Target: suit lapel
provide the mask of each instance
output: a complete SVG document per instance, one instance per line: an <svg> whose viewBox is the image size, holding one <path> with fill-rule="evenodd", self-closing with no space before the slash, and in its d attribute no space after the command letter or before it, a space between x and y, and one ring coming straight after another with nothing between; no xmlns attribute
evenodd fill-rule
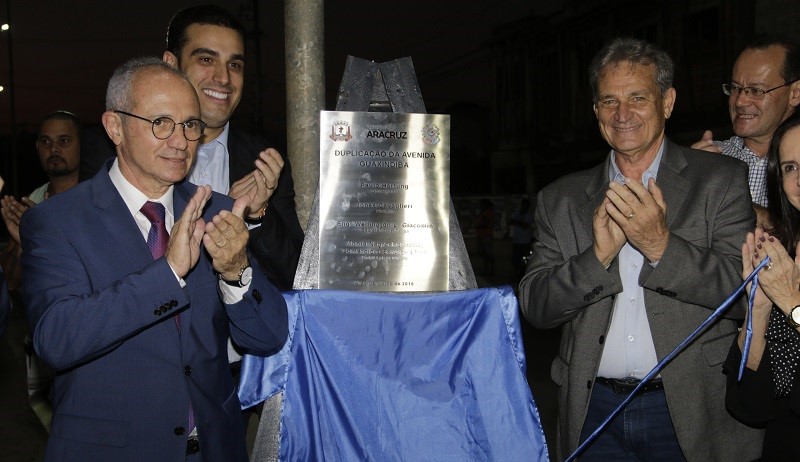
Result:
<svg viewBox="0 0 800 462"><path fill-rule="evenodd" d="M112 240L121 248L130 249L127 255L128 270L131 272L140 270L144 266L152 262L152 257L146 242L143 238L141 233L127 206L109 177L107 169L102 169L92 180L92 200L98 211L99 220L105 228Z"/></svg>
<svg viewBox="0 0 800 462"><path fill-rule="evenodd" d="M681 175L682 170L688 165L681 147L666 139L665 150L659 168L657 182L663 193L667 208L666 224L669 228L675 219L677 210L681 210L691 187L691 182ZM592 235L592 222L594 213L603 201L608 182L609 159L603 165L597 168L596 173L585 189L588 201L580 207L578 211L582 221L587 231Z"/></svg>
<svg viewBox="0 0 800 462"><path fill-rule="evenodd" d="M92 199L99 212L97 217L119 248L130 249L126 254L127 258L124 270L128 273L139 271L144 267L153 262L152 255L142 234L127 206L108 175L108 168L101 168L100 172L92 179ZM153 328L164 329L177 347L181 344L179 335L173 320L166 320ZM176 219L185 208L187 201L185 193L186 189L182 188L183 194L173 194L174 206ZM108 167L114 160L107 162Z"/></svg>
<svg viewBox="0 0 800 462"><path fill-rule="evenodd" d="M682 176L681 172L687 165L683 150L677 145L666 139L666 144L665 149L659 169L657 183L661 189L667 206L666 225L670 230L677 215L677 211L681 210L691 188L691 182Z"/></svg>
<svg viewBox="0 0 800 462"><path fill-rule="evenodd" d="M231 186L237 181L253 170L255 166L253 162L257 153L248 153L239 132L231 127L229 131L228 138L229 177L229 182Z"/></svg>
<svg viewBox="0 0 800 462"><path fill-rule="evenodd" d="M588 200L582 205L578 207L578 214L589 236L593 236L593 222L594 214L605 198L605 192L608 187L609 182L608 177L609 160L607 159L605 163L596 168L595 174L588 184L584 191Z"/></svg>

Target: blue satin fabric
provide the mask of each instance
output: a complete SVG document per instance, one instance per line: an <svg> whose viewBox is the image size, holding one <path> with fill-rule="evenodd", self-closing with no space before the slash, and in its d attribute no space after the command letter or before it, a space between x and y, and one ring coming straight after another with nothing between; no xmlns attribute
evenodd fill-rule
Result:
<svg viewBox="0 0 800 462"><path fill-rule="evenodd" d="M526 381L525 360L516 299L510 286L433 294L389 294L320 290L284 292L290 318L290 336L283 350L270 357L244 356L239 394L243 409L255 405L280 391L284 391L284 406L281 417L280 459L342 461L365 460L512 461L547 461L548 453L538 411Z"/></svg>

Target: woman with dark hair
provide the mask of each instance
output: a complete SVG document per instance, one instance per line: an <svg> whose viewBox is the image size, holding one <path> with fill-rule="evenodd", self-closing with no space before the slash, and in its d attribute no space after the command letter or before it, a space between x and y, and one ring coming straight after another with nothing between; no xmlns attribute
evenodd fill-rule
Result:
<svg viewBox="0 0 800 462"><path fill-rule="evenodd" d="M773 135L768 153L767 179L769 210L771 225L767 230L758 229L748 234L742 248L743 276L748 276L767 255L771 262L760 271L752 311L752 339L742 380L738 382L738 373L747 329L743 327L731 348L725 366L728 377L726 402L729 412L743 423L766 430L761 456L763 461L800 461L800 446L795 439L800 429L800 387L797 368L800 357L800 251L798 244L800 240L800 117L794 116L785 121Z"/></svg>

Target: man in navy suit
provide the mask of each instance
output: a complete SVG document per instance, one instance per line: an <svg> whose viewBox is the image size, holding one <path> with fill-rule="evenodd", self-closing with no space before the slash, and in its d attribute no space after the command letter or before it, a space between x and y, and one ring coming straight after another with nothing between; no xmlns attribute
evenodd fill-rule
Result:
<svg viewBox="0 0 800 462"><path fill-rule="evenodd" d="M116 147L117 157L92 178L26 212L21 223L24 297L36 352L57 371L54 387L54 414L45 460L86 461L202 460L206 462L247 460L240 405L226 360L227 337L249 353L267 355L279 350L287 336L287 311L282 296L247 254L248 229L242 218L253 196L245 194L235 201L184 180L193 162L204 125L197 95L187 77L155 57L131 60L116 70L109 83L102 123ZM162 209L162 218L151 217L148 206Z"/></svg>
<svg viewBox="0 0 800 462"><path fill-rule="evenodd" d="M245 29L239 20L223 7L216 5L196 5L178 11L170 20L163 60L182 71L193 85L200 101L201 119L207 124L195 160L188 173L188 180L199 185L208 185L216 192L226 194L235 199L247 193L251 198L245 219L250 228L249 246L255 260L273 284L282 291L292 289L304 237L297 215L294 198L295 194L290 163L262 138L232 127L230 120L242 97L245 71ZM114 154L106 135L89 132L85 133L81 162L81 178L89 178ZM238 383L242 352L229 343L228 354L234 381ZM242 414L247 423L251 414L250 409Z"/></svg>

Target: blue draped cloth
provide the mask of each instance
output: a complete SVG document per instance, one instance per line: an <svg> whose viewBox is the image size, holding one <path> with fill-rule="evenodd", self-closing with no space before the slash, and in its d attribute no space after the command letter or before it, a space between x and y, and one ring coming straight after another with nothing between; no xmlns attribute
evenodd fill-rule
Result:
<svg viewBox="0 0 800 462"><path fill-rule="evenodd" d="M339 461L366 460L509 461L547 461L548 455L539 415L525 376L525 361L516 299L511 288L505 287L430 294L390 294L323 290L290 291L284 294L289 310L290 336L281 352L266 358L247 355L243 358L239 395L243 408L251 407L279 392L284 393L280 427L279 460L316 460Z"/></svg>

